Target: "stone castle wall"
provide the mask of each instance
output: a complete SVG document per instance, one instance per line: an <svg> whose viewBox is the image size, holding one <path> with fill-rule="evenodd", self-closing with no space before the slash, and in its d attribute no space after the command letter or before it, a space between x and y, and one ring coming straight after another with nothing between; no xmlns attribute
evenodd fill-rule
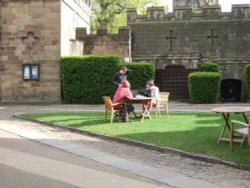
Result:
<svg viewBox="0 0 250 188"><path fill-rule="evenodd" d="M108 34L108 33L107 29L99 29L95 35L88 35L86 29L87 28L77 28L76 31L76 39L79 41L83 41L84 43L84 47L83 54L86 55L92 55L90 54L99 55L108 55L106 54L114 55L118 55L121 57L121 61L123 62L125 58L129 58L131 49L130 46L131 42L130 41L131 37L130 30L129 28L120 28L118 34Z"/></svg>
<svg viewBox="0 0 250 188"><path fill-rule="evenodd" d="M202 12L198 14L193 12L191 7L177 7L173 13L166 14L163 7L148 8L147 15L138 15L134 9L128 10L128 25L131 29L132 35L132 58L135 60L148 60L157 64L158 68L164 69L168 64L181 64L188 68L195 68L205 60L214 60L221 64L223 71L224 78L229 78L242 79L242 68L245 64L250 62L250 5L233 5L231 13L222 13L220 6L214 5L212 6L202 6Z"/></svg>

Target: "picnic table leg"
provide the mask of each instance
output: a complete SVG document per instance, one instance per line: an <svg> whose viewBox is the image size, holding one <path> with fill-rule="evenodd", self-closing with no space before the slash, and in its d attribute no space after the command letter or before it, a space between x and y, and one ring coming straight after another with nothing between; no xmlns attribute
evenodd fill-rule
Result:
<svg viewBox="0 0 250 188"><path fill-rule="evenodd" d="M222 114L225 121L224 124L223 128L217 141L218 144L224 136L224 135L226 128L228 128L230 132L230 126L229 122L230 114L228 113L226 114L224 113Z"/></svg>
<svg viewBox="0 0 250 188"><path fill-rule="evenodd" d="M152 119L150 115L150 111L147 111L147 117L150 119Z"/></svg>
<svg viewBox="0 0 250 188"><path fill-rule="evenodd" d="M245 113L242 113L244 119L247 124L249 123L249 121Z"/></svg>
<svg viewBox="0 0 250 188"><path fill-rule="evenodd" d="M150 119L151 119L150 113L148 109L149 105L147 102L146 106L144 103L145 110L142 115L141 123L142 122L143 122L146 116L147 117Z"/></svg>
<svg viewBox="0 0 250 188"><path fill-rule="evenodd" d="M148 104L143 104L144 106L144 112L142 113L142 117L141 122L143 122L145 118L147 109L148 109Z"/></svg>
<svg viewBox="0 0 250 188"><path fill-rule="evenodd" d="M125 102L125 107L124 105L125 111L126 116L125 114L126 118L125 116L126 119L124 120L127 122L129 122L129 116L127 106L127 102Z"/></svg>

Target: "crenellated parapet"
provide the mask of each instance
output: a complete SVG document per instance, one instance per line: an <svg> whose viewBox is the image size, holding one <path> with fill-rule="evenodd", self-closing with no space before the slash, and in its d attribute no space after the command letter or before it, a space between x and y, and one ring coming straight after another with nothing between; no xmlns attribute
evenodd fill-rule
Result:
<svg viewBox="0 0 250 188"><path fill-rule="evenodd" d="M159 20L164 19L165 13L164 7L150 7L152 8L148 8L147 11L147 15L148 19L152 19Z"/></svg>
<svg viewBox="0 0 250 188"><path fill-rule="evenodd" d="M240 5L235 5L237 4L233 5L232 6L232 13L233 17L241 18L245 19L243 18L250 18L250 4Z"/></svg>
<svg viewBox="0 0 250 188"><path fill-rule="evenodd" d="M121 38L128 39L130 36L130 29L126 27L123 27L119 28L118 34L110 34L106 28L101 28L97 30L96 34L87 34L87 29L85 28L76 28L76 40L84 41L85 40L88 38L92 38L105 37L105 36L110 38L114 38L114 39L118 37Z"/></svg>
<svg viewBox="0 0 250 188"><path fill-rule="evenodd" d="M182 6L176 7L173 13L166 13L164 7L152 7L147 9L147 14L145 15L138 15L136 9L129 9L127 12L128 23L136 22L140 22L160 20L171 21L178 20L182 20L213 19L250 19L250 4L241 4L239 5L232 5L232 11L228 13L225 13L221 11L221 6L219 5L206 5L201 7L200 11L194 11L192 7L184 6Z"/></svg>
<svg viewBox="0 0 250 188"><path fill-rule="evenodd" d="M76 40L79 41L83 41L84 45L84 47L83 51L84 55L100 55L113 54L121 56L121 60L122 62L125 58L129 58L131 53L131 32L129 28L120 28L118 34L110 34L106 28L101 28L97 30L96 34L87 34L87 29L85 28L76 28Z"/></svg>

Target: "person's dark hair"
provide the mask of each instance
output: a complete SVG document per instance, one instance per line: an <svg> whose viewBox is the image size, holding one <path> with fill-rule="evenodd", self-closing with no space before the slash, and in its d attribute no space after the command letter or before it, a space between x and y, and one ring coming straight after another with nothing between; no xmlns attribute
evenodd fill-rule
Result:
<svg viewBox="0 0 250 188"><path fill-rule="evenodd" d="M131 70L124 66L119 69L122 70L126 73L124 74L127 75L131 72Z"/></svg>

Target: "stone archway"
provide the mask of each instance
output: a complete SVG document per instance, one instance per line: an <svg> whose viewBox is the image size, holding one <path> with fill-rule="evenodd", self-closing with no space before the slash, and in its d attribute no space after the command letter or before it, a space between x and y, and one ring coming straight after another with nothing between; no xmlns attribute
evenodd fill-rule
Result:
<svg viewBox="0 0 250 188"><path fill-rule="evenodd" d="M171 99L175 99L177 100L179 99L186 100L189 98L188 85L188 75L192 72L194 72L198 70L196 69L187 69L183 66L179 65L172 65L170 66L166 66L165 69L158 69L156 72L156 77L155 81L156 85L160 88L160 91L166 92L170 92Z"/></svg>
<svg viewBox="0 0 250 188"><path fill-rule="evenodd" d="M155 63L157 68L155 82L158 87L159 85L159 87L161 91L170 92L171 99L182 100L186 100L189 98L188 85L188 75L192 72L199 71L200 63L200 54L192 53L194 54L169 54L165 56L159 56Z"/></svg>

